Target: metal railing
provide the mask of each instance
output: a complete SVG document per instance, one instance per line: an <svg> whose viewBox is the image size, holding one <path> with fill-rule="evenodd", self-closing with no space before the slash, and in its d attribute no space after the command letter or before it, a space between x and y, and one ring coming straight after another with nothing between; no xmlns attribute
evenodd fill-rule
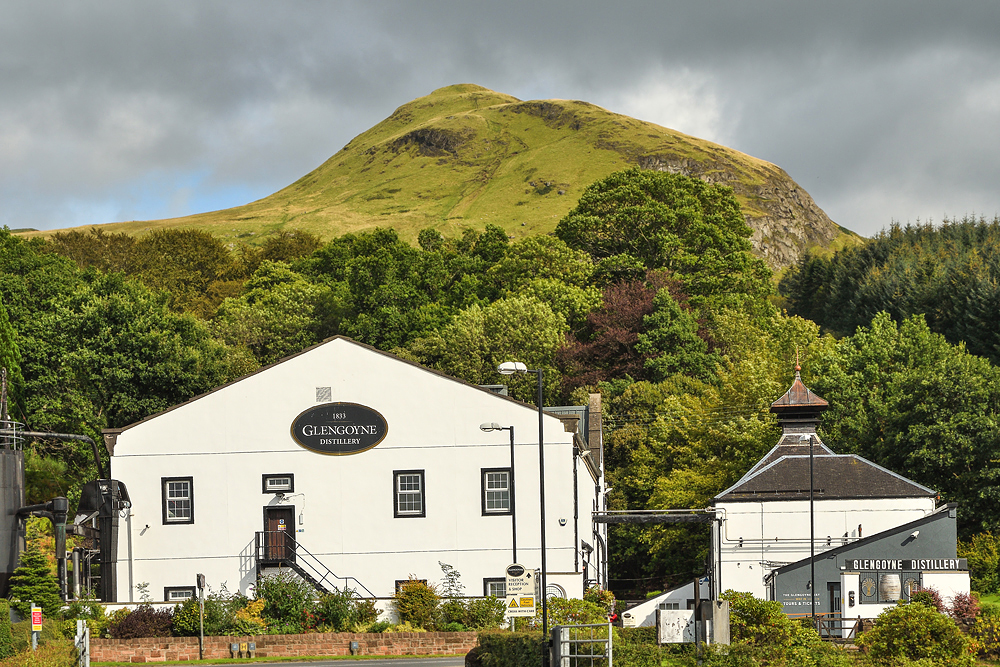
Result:
<svg viewBox="0 0 1000 667"><path fill-rule="evenodd" d="M0 420L0 448L5 449L19 450L23 448L24 434L24 425L18 422L9 420Z"/></svg>
<svg viewBox="0 0 1000 667"><path fill-rule="evenodd" d="M819 634L821 638L831 640L854 640L861 631L863 621L860 617L856 618L844 618L841 611L829 612L818 613L813 620L814 627ZM791 619L810 619L810 614L788 614Z"/></svg>
<svg viewBox="0 0 1000 667"><path fill-rule="evenodd" d="M318 558L311 553L294 538L293 534L285 531L260 531L255 534L255 557L259 567L263 564L275 564L288 566L319 588L328 592L350 589L360 596L362 591L369 597L376 596L352 576L343 577L334 573ZM338 580L343 585L337 585Z"/></svg>
<svg viewBox="0 0 1000 667"><path fill-rule="evenodd" d="M552 648L551 667L613 667L612 624L606 624L562 625L554 627L551 632Z"/></svg>

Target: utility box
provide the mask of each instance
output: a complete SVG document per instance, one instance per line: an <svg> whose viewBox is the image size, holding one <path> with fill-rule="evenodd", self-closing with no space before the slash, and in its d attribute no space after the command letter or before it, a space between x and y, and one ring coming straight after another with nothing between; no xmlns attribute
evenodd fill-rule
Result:
<svg viewBox="0 0 1000 667"><path fill-rule="evenodd" d="M708 636L708 644L730 645L730 604L728 600L707 600L702 602L702 617L707 623L708 632L704 636Z"/></svg>

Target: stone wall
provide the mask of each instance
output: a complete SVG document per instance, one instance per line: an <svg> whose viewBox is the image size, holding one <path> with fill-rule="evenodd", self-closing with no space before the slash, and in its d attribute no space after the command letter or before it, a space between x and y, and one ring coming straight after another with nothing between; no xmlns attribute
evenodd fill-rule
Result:
<svg viewBox="0 0 1000 667"><path fill-rule="evenodd" d="M358 641L360 655L464 655L477 644L476 632L428 632L424 633L313 633L297 635L268 635L252 637L205 637L204 658L229 658L231 643L256 642L255 657L336 656L350 655L350 642ZM91 661L96 662L131 662L136 663L193 660L198 660L198 637L170 637L164 638L121 639L91 639Z"/></svg>

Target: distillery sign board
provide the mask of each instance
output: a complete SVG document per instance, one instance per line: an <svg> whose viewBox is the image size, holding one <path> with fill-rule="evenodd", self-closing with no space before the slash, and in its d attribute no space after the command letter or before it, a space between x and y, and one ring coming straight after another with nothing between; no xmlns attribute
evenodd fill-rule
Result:
<svg viewBox="0 0 1000 667"><path fill-rule="evenodd" d="M845 568L849 570L911 570L915 571L930 570L968 570L967 558L928 558L926 559L845 559Z"/></svg>
<svg viewBox="0 0 1000 667"><path fill-rule="evenodd" d="M386 419L376 410L360 404L339 402L323 404L307 409L296 417L291 428L291 435L300 446L318 453L333 455L347 455L363 452L376 446L386 437L388 429Z"/></svg>

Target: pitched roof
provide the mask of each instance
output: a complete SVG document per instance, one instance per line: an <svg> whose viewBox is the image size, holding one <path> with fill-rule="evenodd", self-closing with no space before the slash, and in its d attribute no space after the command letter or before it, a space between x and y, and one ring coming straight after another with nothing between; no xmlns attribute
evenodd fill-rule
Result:
<svg viewBox="0 0 1000 667"><path fill-rule="evenodd" d="M818 500L834 499L928 497L937 495L935 491L903 477L856 455L819 454L813 453L813 484L814 498ZM797 453L799 446L777 446L768 456L778 455L768 463L765 459L733 486L715 497L715 501L731 502L773 500L804 500L809 498L810 483L809 468L810 456Z"/></svg>
<svg viewBox="0 0 1000 667"><path fill-rule="evenodd" d="M778 412L780 410L788 408L800 409L804 407L812 408L820 410L824 410L829 407L829 403L814 393L802 382L799 370L797 368L794 380L790 388L778 399L772 403L772 411Z"/></svg>
<svg viewBox="0 0 1000 667"><path fill-rule="evenodd" d="M456 383L467 385L469 388L488 393L510 402L516 403L533 409L538 409L534 405L515 399L506 395L497 394L479 385L475 385L412 361L375 348L342 335L336 335L260 368L246 375L231 381L184 401L147 416L137 421L122 427L101 429L107 444L108 439L115 437L125 431L189 404L244 381L248 378L265 372L294 358L305 355L318 348L332 343L336 341L340 341L414 367ZM562 415L551 415L561 419Z"/></svg>

